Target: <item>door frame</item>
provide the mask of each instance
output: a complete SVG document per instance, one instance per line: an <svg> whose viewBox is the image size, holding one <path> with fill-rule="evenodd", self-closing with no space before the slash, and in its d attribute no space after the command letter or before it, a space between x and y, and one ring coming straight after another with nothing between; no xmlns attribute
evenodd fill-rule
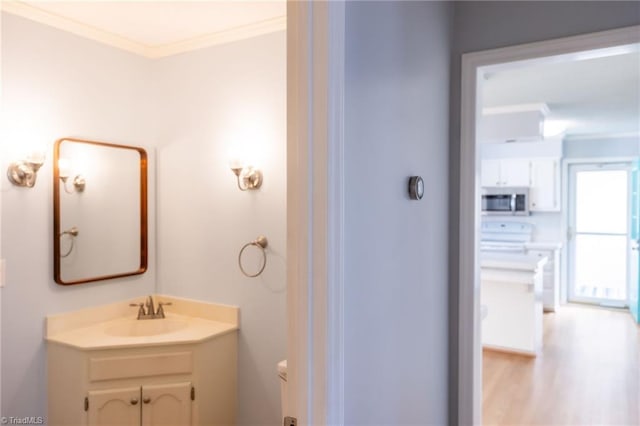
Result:
<svg viewBox="0 0 640 426"><path fill-rule="evenodd" d="M561 299L562 303L566 303L570 301L571 297L571 288L573 284L571 272L571 268L574 262L575 250L574 246L568 241L569 226L573 221L572 217L575 215L575 206L573 200L575 188L571 176L571 171L573 167L587 166L592 165L602 164L603 166L616 164L630 172L633 165L634 157L595 157L593 158L582 158L568 159L564 161L563 170L563 212L561 220L561 225L562 235L565 235L568 243L563 245L563 258L567 259L565 269L562 274L565 285L561 289ZM628 213L627 229L630 233L631 225L631 205L630 201L631 177L629 172L627 187L628 197L629 202L627 207ZM584 300L572 300L579 303L598 303L598 300L594 299L584 298ZM627 293L629 289L629 265L627 265ZM627 256L629 259L629 247L627 247Z"/></svg>
<svg viewBox="0 0 640 426"><path fill-rule="evenodd" d="M288 416L296 417L299 425L322 424L340 425L344 423L344 332L343 328L344 178L343 164L344 138L345 13L345 1L318 2L311 0L287 0L287 305L288 331L287 356L288 360L287 385Z"/></svg>
<svg viewBox="0 0 640 426"><path fill-rule="evenodd" d="M480 286L478 262L479 242L476 233L480 216L479 158L476 148L476 125L480 113L481 99L476 91L484 72L500 68L510 63L509 67L513 67L513 62L523 65L545 61L551 62L599 56L604 54L603 49L619 48L625 50L636 49L635 44L640 43L640 26L632 26L613 30L464 54L462 56L461 87L460 193L458 310L457 360L457 406L458 424L481 424L482 414L482 357L480 335Z"/></svg>

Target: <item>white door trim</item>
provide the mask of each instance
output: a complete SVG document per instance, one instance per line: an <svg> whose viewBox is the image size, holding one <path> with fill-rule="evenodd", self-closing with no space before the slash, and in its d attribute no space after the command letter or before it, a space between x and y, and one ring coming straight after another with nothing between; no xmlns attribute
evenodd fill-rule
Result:
<svg viewBox="0 0 640 426"><path fill-rule="evenodd" d="M343 138L344 50L345 40L344 27L345 5L343 1L324 2L288 0L287 7L287 233L288 381L288 415L296 417L300 425L343 425L343 228Z"/></svg>
<svg viewBox="0 0 640 426"><path fill-rule="evenodd" d="M597 49L608 49L619 46L623 49L638 49L633 44L640 43L640 25L613 30L479 52L462 54L461 136L460 177L459 302L459 317L457 365L458 369L458 423L468 425L481 423L481 403L482 381L481 376L482 360L480 336L480 286L477 256L478 250L478 242L475 231L480 217L479 202L479 169L475 142L477 118L481 101L476 95L479 80L483 71L509 64L509 68L514 66L513 61L525 66L530 61L554 61L585 57L585 51L589 51L589 57L607 54Z"/></svg>

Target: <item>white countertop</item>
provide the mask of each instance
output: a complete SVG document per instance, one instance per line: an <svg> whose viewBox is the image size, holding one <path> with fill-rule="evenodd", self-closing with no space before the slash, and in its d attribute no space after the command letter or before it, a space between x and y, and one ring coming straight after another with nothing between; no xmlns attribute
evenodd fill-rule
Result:
<svg viewBox="0 0 640 426"><path fill-rule="evenodd" d="M556 241L551 241L543 242L545 241L542 241L538 242L531 242L525 243L525 247L528 249L532 249L551 250L561 249L563 245L562 242Z"/></svg>
<svg viewBox="0 0 640 426"><path fill-rule="evenodd" d="M153 300L173 303L165 308L166 319L154 319L136 320L136 308L129 307L129 303L139 303L145 301L144 297L47 317L45 339L49 342L87 350L183 344L201 342L239 329L239 311L237 307L210 303L161 295L155 295ZM148 333L148 329L162 329L162 333Z"/></svg>
<svg viewBox="0 0 640 426"><path fill-rule="evenodd" d="M219 336L238 329L237 325L233 324L177 315L171 315L167 314L166 319L138 320L131 318L117 319L89 326L71 330L47 337L47 341L87 350L154 346L195 343ZM110 333L110 329L126 326L133 321L143 321L146 325L148 321L173 321L185 321L186 327L167 333L152 335L132 336L114 335Z"/></svg>
<svg viewBox="0 0 640 426"><path fill-rule="evenodd" d="M519 271L525 271L534 272L547 263L548 259L545 257L540 258L540 257L533 255L504 253L482 253L480 257L480 265L482 269L501 269Z"/></svg>

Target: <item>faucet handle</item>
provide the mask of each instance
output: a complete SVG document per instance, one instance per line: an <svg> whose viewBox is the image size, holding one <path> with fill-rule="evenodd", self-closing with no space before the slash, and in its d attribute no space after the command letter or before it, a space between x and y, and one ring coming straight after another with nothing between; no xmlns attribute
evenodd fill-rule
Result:
<svg viewBox="0 0 640 426"><path fill-rule="evenodd" d="M144 304L142 303L130 303L129 306L132 307L138 307L138 315L137 319L141 319L145 314L144 308Z"/></svg>
<svg viewBox="0 0 640 426"><path fill-rule="evenodd" d="M165 315L163 306L168 306L172 305L172 302L159 302L158 305L158 307L156 315L157 316L161 318L165 318Z"/></svg>

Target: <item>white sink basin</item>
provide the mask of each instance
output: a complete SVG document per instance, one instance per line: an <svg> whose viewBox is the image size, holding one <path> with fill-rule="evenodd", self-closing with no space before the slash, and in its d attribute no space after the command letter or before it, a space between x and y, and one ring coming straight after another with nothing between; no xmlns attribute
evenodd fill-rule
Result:
<svg viewBox="0 0 640 426"><path fill-rule="evenodd" d="M181 330L187 327L189 323L187 319L169 318L157 319L138 320L136 319L128 320L109 326L104 330L105 334L113 336L124 337L154 336L171 333Z"/></svg>

